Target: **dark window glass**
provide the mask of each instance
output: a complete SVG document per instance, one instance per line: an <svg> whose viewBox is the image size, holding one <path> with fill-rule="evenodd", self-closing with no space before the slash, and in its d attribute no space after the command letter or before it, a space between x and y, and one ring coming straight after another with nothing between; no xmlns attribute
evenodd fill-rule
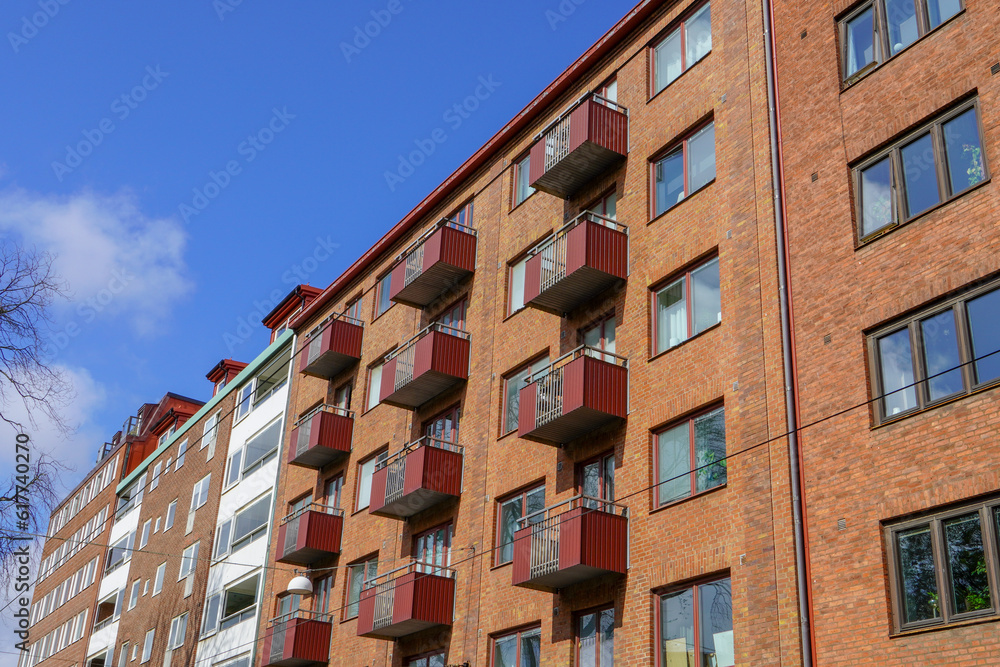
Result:
<svg viewBox="0 0 1000 667"><path fill-rule="evenodd" d="M961 10L961 0L927 0L928 19L931 30L936 27Z"/></svg>
<svg viewBox="0 0 1000 667"><path fill-rule="evenodd" d="M911 530L900 532L897 537L903 606L904 623L909 623L940 618L940 602L936 579L930 527L923 526Z"/></svg>
<svg viewBox="0 0 1000 667"><path fill-rule="evenodd" d="M927 134L901 148L905 184L907 209L910 216L914 216L936 205L940 200L938 189L932 136Z"/></svg>
<svg viewBox="0 0 1000 667"><path fill-rule="evenodd" d="M890 50L890 55L894 55L915 41L919 36L918 22L914 0L886 0L886 15L888 27Z"/></svg>
<svg viewBox="0 0 1000 667"><path fill-rule="evenodd" d="M678 150L663 158L656 164L655 183L655 189L656 203L655 214L659 215L683 199L685 195L684 188L684 163L683 150Z"/></svg>
<svg viewBox="0 0 1000 667"><path fill-rule="evenodd" d="M733 631L731 583L729 579L698 585L699 598L700 626L701 665L735 665L733 653Z"/></svg>
<svg viewBox="0 0 1000 667"><path fill-rule="evenodd" d="M974 109L969 109L943 125L948 170L952 193L958 193L984 180L985 172L977 117Z"/></svg>
<svg viewBox="0 0 1000 667"><path fill-rule="evenodd" d="M952 612L958 614L990 608L992 604L979 514L975 513L943 522L952 596Z"/></svg>
<svg viewBox="0 0 1000 667"><path fill-rule="evenodd" d="M926 373L928 378L928 390L929 400L933 401L963 391L963 382L955 321L954 310L950 309L920 322Z"/></svg>
<svg viewBox="0 0 1000 667"><path fill-rule="evenodd" d="M975 363L977 383L984 383L1000 378L1000 318L1000 289L969 301L967 308L972 342L972 352Z"/></svg>

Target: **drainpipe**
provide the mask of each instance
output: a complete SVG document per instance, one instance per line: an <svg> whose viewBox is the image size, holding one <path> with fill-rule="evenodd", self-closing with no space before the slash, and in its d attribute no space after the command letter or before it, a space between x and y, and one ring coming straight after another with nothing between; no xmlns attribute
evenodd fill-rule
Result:
<svg viewBox="0 0 1000 667"><path fill-rule="evenodd" d="M796 578L800 623L799 633L802 650L802 663L804 667L813 667L814 663L811 615L811 592L806 534L804 498L802 494L801 443L798 436L799 421L797 377L788 267L789 258L783 175L783 162L780 132L780 116L775 65L774 13L772 0L763 0L764 38L772 176L777 253L782 347L791 489L796 567Z"/></svg>

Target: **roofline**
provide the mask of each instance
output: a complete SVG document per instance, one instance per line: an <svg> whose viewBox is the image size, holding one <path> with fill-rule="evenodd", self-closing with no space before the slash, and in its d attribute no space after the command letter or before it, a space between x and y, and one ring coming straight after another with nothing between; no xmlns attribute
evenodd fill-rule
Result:
<svg viewBox="0 0 1000 667"><path fill-rule="evenodd" d="M300 302L306 299L314 298L323 292L323 289L306 284L299 284L276 306L261 320L262 324L268 328L272 328L268 323L273 319L279 316L283 311L288 310L289 307L297 298Z"/></svg>
<svg viewBox="0 0 1000 667"><path fill-rule="evenodd" d="M506 143L549 109L547 105L564 93L575 83L578 75L595 64L616 46L636 27L668 0L641 0L638 4L485 144L359 258L290 323L293 329L298 329L311 319L352 281L372 264L389 248L421 221L426 214L455 191L462 182L502 150Z"/></svg>

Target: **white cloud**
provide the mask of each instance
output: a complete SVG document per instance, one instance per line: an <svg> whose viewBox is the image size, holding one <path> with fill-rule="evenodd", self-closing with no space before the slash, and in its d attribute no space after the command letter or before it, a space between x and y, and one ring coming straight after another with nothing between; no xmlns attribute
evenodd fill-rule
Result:
<svg viewBox="0 0 1000 667"><path fill-rule="evenodd" d="M27 244L51 252L56 256L54 267L69 286L73 310L78 314L97 312L126 316L140 334L154 333L169 316L173 305L192 289L183 256L188 237L180 221L170 218L150 218L141 211L134 195L126 191L109 196L85 191L68 197L44 196L16 188L0 191L0 231L16 234Z"/></svg>

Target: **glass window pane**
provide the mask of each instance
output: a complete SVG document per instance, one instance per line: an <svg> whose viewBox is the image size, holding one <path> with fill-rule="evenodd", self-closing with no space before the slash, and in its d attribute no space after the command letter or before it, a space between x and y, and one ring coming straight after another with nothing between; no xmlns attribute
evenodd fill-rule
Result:
<svg viewBox="0 0 1000 667"><path fill-rule="evenodd" d="M698 586L699 598L699 622L702 665L712 665L712 667L735 667L732 613L731 583L729 579Z"/></svg>
<svg viewBox="0 0 1000 667"><path fill-rule="evenodd" d="M497 667L516 667L517 651L517 635L497 639L494 644L493 666Z"/></svg>
<svg viewBox="0 0 1000 667"><path fill-rule="evenodd" d="M961 0L927 0L928 16L931 30L936 27L957 13L961 10Z"/></svg>
<svg viewBox="0 0 1000 667"><path fill-rule="evenodd" d="M979 514L976 513L944 522L945 537L952 597L952 611L957 614L990 608L992 604L982 537L982 529Z"/></svg>
<svg viewBox="0 0 1000 667"><path fill-rule="evenodd" d="M509 299L510 303L510 307L509 311L512 313L524 308L525 273L527 257L513 266L510 271L510 294Z"/></svg>
<svg viewBox="0 0 1000 667"><path fill-rule="evenodd" d="M579 618L579 663L580 667L596 667L597 663L597 614L585 614Z"/></svg>
<svg viewBox="0 0 1000 667"><path fill-rule="evenodd" d="M689 140L688 147L689 166L688 187L688 193L697 191L716 177L716 171L714 147L715 143L714 122L698 132Z"/></svg>
<svg viewBox="0 0 1000 667"><path fill-rule="evenodd" d="M1000 378L1000 328L1000 289L967 302L967 307L973 352L973 358L977 360L975 366L977 382L984 383Z"/></svg>
<svg viewBox="0 0 1000 667"><path fill-rule="evenodd" d="M655 86L655 91L658 92L682 74L682 62L681 41L679 31L675 31L656 47L654 56Z"/></svg>
<svg viewBox="0 0 1000 667"><path fill-rule="evenodd" d="M964 390L960 362L955 321L953 310L950 309L920 322L924 361L928 380L927 384L929 399L933 401Z"/></svg>
<svg viewBox="0 0 1000 667"><path fill-rule="evenodd" d="M348 599L348 603L345 617L350 618L358 615L359 602L364 578L365 565L358 565L350 567L350 577Z"/></svg>
<svg viewBox="0 0 1000 667"><path fill-rule="evenodd" d="M905 186L907 208L909 216L914 216L930 208L940 201L939 196L932 138L929 133L901 148Z"/></svg>
<svg viewBox="0 0 1000 667"><path fill-rule="evenodd" d="M913 385L914 379L909 330L905 328L878 340L878 346L882 384L881 390L884 414L888 417L905 412L916 407L916 394Z"/></svg>
<svg viewBox="0 0 1000 667"><path fill-rule="evenodd" d="M686 23L686 67L689 68L710 52L712 45L710 18L710 4L706 4L703 8L697 11Z"/></svg>
<svg viewBox="0 0 1000 667"><path fill-rule="evenodd" d="M685 423L658 435L658 494L660 505L688 496L691 492L690 470L691 466L690 457L689 424Z"/></svg>
<svg viewBox="0 0 1000 667"><path fill-rule="evenodd" d="M862 228L862 235L867 236L893 223L891 160L887 157L861 172Z"/></svg>
<svg viewBox="0 0 1000 667"><path fill-rule="evenodd" d="M608 609L600 612L600 646L599 650L601 667L613 667L614 663L614 609Z"/></svg>
<svg viewBox="0 0 1000 667"><path fill-rule="evenodd" d="M724 409L719 409L694 419L696 465L699 469L696 474L696 491L700 492L727 483L727 470Z"/></svg>
<svg viewBox="0 0 1000 667"><path fill-rule="evenodd" d="M498 562L503 563L510 562L513 557L513 544L514 534L517 529L517 523L521 516L521 497L502 503L501 509L500 534L500 549Z"/></svg>
<svg viewBox="0 0 1000 667"><path fill-rule="evenodd" d="M978 121L974 107L943 124L949 177L952 194L958 193L984 180L985 170Z"/></svg>
<svg viewBox="0 0 1000 667"><path fill-rule="evenodd" d="M376 456L361 464L360 468L359 485L357 505L358 510L368 507L370 503L372 477L376 466L377 458Z"/></svg>
<svg viewBox="0 0 1000 667"><path fill-rule="evenodd" d="M368 401L367 408L371 409L378 405L380 400L380 394L383 363L371 368L369 374Z"/></svg>
<svg viewBox="0 0 1000 667"><path fill-rule="evenodd" d="M545 499L544 486L529 492L526 497L526 510L525 515L527 516L544 509L545 505ZM543 514L538 513L528 521L531 523L536 523L543 520Z"/></svg>
<svg viewBox="0 0 1000 667"><path fill-rule="evenodd" d="M678 150L656 163L655 168L655 214L659 215L683 199L685 195L684 188L684 159L682 150Z"/></svg>
<svg viewBox="0 0 1000 667"><path fill-rule="evenodd" d="M900 586L903 599L903 622L907 623L940 618L940 604L935 572L930 526L923 526L897 534L900 571Z"/></svg>
<svg viewBox="0 0 1000 667"><path fill-rule="evenodd" d="M520 663L519 667L540 667L540 630L533 630L522 634L521 639L521 648Z"/></svg>
<svg viewBox="0 0 1000 667"><path fill-rule="evenodd" d="M656 294L657 306L657 345L656 349L658 353L679 344L687 339L687 314L685 298L686 280L683 278L661 290Z"/></svg>
<svg viewBox="0 0 1000 667"><path fill-rule="evenodd" d="M693 328L692 335L696 335L721 321L720 267L719 260L715 259L691 273L692 311L692 322Z"/></svg>
<svg viewBox="0 0 1000 667"><path fill-rule="evenodd" d="M916 9L914 0L886 0L886 13L889 31L890 55L894 55L913 42L919 37Z"/></svg>
<svg viewBox="0 0 1000 667"><path fill-rule="evenodd" d="M846 68L845 75L849 77L873 62L875 58L874 19L874 8L870 6L847 22L846 23Z"/></svg>
<svg viewBox="0 0 1000 667"><path fill-rule="evenodd" d="M694 639L694 602L692 588L662 596L660 604L661 628L661 665L675 666L673 665L696 666Z"/></svg>

